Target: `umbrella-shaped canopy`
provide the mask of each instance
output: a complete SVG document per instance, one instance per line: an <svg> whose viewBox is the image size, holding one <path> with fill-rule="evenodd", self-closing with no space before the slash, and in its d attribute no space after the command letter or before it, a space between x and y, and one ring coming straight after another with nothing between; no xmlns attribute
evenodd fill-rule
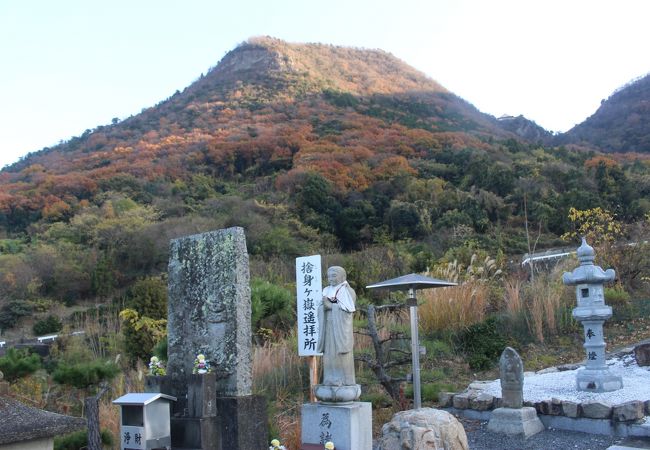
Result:
<svg viewBox="0 0 650 450"><path fill-rule="evenodd" d="M392 290L407 290L412 289L417 290L442 287L455 286L458 284L456 283L429 277L414 273L387 280L366 286L367 289L384 288Z"/></svg>

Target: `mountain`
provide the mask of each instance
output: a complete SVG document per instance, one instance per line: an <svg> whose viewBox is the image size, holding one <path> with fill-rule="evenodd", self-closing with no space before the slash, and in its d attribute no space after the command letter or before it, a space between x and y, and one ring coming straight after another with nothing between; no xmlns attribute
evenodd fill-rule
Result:
<svg viewBox="0 0 650 450"><path fill-rule="evenodd" d="M513 133L529 142L538 142L549 146L553 141L553 135L548 131L534 122L526 118L522 114L516 117L505 115L498 118L498 123L503 129Z"/></svg>
<svg viewBox="0 0 650 450"><path fill-rule="evenodd" d="M617 191L602 200L592 171L582 167L594 154L547 147L548 133L522 116L502 121L481 112L428 77L385 51L316 44L295 44L265 37L250 39L231 51L214 67L181 92L121 122L95 128L60 145L33 153L0 173L0 227L8 234L51 232L52 224L73 224L86 214L112 218L121 207L139 205L147 223L154 218L163 223L174 218L203 217L227 225L244 221L237 208L250 208L254 213L249 220L260 253L281 252L266 246L265 237L284 227L287 246L291 240L332 245L348 250L389 239L440 239L459 230L496 248L504 240L485 233L519 227L525 215L523 199L536 196L527 217L544 223L544 229L553 236L567 231L567 211L579 197L582 207L603 206L618 211L623 218L634 219L644 210L630 200L625 171L616 174ZM507 243L509 251L521 251L521 241ZM285 212L269 218L275 207ZM606 170L620 170L613 161Z"/></svg>
<svg viewBox="0 0 650 450"><path fill-rule="evenodd" d="M564 144L572 143L597 148L606 152L623 152L650 153L650 74L649 74L627 84L613 93L608 99L602 101L597 111L583 122L559 137L558 142Z"/></svg>
<svg viewBox="0 0 650 450"><path fill-rule="evenodd" d="M198 172L225 179L283 175L287 178L305 171L316 171L344 189L366 187L394 165L410 170L407 158L421 158L446 148L488 148L488 139L506 139L516 137L501 129L494 118L481 112L437 83L386 52L315 44L292 44L271 38L254 38L242 44L230 52L210 71L184 90L124 121L90 130L68 142L29 155L0 173L0 211L5 211L22 225L40 217L54 204L72 214L79 200L94 198L97 193L123 183L124 177L131 176L140 183L156 180L183 180Z"/></svg>
<svg viewBox="0 0 650 450"><path fill-rule="evenodd" d="M465 267L479 256L524 254L533 240L539 248L564 246L560 236L576 228L571 209L603 211L601 215L644 228L643 216L650 211L650 166L631 157L604 156L577 146L555 147L546 144L546 133L522 117L499 122L387 52L316 44L292 44L270 38L255 38L241 44L186 89L126 120L89 130L63 144L36 152L0 172L0 328L8 327L29 309L57 302L120 299L138 279L166 272L170 238L239 225L245 229L252 276L292 283L295 256L320 253L347 267L350 281L360 288L369 280L386 279L456 260Z"/></svg>

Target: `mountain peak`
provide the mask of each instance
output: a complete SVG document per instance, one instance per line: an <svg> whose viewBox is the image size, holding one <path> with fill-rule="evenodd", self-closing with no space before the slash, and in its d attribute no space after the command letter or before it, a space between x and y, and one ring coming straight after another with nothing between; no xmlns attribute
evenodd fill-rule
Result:
<svg viewBox="0 0 650 450"><path fill-rule="evenodd" d="M209 72L208 77L217 77L221 81L256 82L263 78L289 78L309 91L327 89L333 89L357 95L388 94L415 92L447 92L441 85L389 53L381 50L346 47L315 43L301 44L291 43L275 38L265 36L250 38L230 52Z"/></svg>

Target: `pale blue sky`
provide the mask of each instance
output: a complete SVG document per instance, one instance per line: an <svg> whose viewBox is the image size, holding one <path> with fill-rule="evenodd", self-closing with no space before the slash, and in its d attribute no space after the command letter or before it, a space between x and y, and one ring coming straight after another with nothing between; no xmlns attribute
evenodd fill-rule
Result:
<svg viewBox="0 0 650 450"><path fill-rule="evenodd" d="M251 36L268 35L294 42L318 42L387 50L432 78L488 114L523 114L551 131L565 131L594 113L601 101L623 84L650 71L647 47L650 43L650 1L642 0L399 0L324 0L210 0L129 0L93 1L85 0L0 0L0 166L16 161L20 156L81 134L86 129L109 123L114 116L122 119L155 104L190 84L234 47Z"/></svg>

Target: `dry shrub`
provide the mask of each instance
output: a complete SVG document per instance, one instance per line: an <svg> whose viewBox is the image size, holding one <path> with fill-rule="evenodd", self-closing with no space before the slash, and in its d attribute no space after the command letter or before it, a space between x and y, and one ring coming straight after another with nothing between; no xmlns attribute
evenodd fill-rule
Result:
<svg viewBox="0 0 650 450"><path fill-rule="evenodd" d="M109 392L108 395L101 399L99 406L99 422L102 430L107 429L117 441L119 440L120 432L120 417L119 406L112 404L112 396Z"/></svg>
<svg viewBox="0 0 650 450"><path fill-rule="evenodd" d="M278 438L286 448L288 450L299 450L301 447L301 418L300 411L302 404L302 399L292 403L288 403L281 400L278 401L278 411L273 418L274 423L277 424L279 434Z"/></svg>
<svg viewBox="0 0 650 450"><path fill-rule="evenodd" d="M95 358L100 359L114 357L117 350L122 348L121 341L122 337L121 332L121 327L122 321L119 319L117 311L107 310L103 312L96 309L76 315L71 331L83 331L83 336L84 342Z"/></svg>

